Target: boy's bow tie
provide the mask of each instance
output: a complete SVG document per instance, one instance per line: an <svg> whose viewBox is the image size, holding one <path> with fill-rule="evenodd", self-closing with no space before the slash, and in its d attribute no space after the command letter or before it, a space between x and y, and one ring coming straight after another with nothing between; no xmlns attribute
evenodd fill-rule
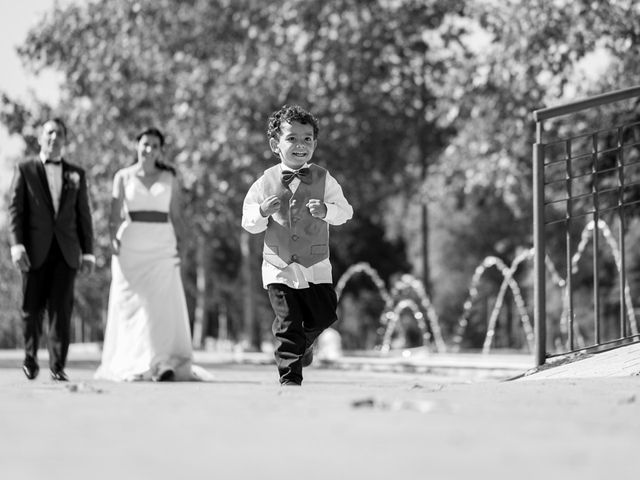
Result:
<svg viewBox="0 0 640 480"><path fill-rule="evenodd" d="M51 159L46 159L45 162L45 164L59 165L61 164L61 160Z"/></svg>
<svg viewBox="0 0 640 480"><path fill-rule="evenodd" d="M309 184L312 182L310 170L308 167L305 167L295 171L282 171L282 182L288 186L295 177L299 178L303 183Z"/></svg>

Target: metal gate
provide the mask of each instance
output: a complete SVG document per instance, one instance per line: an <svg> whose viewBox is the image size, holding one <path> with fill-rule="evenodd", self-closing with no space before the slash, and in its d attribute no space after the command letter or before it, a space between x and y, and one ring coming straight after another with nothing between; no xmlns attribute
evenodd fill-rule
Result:
<svg viewBox="0 0 640 480"><path fill-rule="evenodd" d="M536 141L533 148L534 259L534 317L536 332L536 362L541 366L549 357L582 351L600 350L627 343L640 341L635 316L634 301L640 292L640 255L630 263L627 257L632 247L640 252L640 244L627 244L631 226L635 228L640 215L640 90L638 86L555 107L540 109L533 112L536 128Z"/></svg>

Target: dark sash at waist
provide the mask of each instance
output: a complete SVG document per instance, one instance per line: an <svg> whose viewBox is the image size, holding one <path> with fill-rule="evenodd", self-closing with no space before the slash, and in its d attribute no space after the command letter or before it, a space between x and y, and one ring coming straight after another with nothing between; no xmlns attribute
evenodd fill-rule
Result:
<svg viewBox="0 0 640 480"><path fill-rule="evenodd" d="M168 222L168 212L152 211L130 211L129 215L132 221L137 222L142 222L163 223Z"/></svg>

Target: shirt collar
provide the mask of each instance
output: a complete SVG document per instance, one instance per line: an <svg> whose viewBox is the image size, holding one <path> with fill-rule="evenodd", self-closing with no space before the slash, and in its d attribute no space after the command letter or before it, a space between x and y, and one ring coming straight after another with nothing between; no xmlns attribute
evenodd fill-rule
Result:
<svg viewBox="0 0 640 480"><path fill-rule="evenodd" d="M280 164L281 170L282 171L292 171L290 172L296 171L303 168L307 168L309 167L309 163L307 161L306 163L295 170L290 168L283 163Z"/></svg>
<svg viewBox="0 0 640 480"><path fill-rule="evenodd" d="M47 158L41 151L39 154L39 157L44 165L47 159ZM58 160L62 161L63 159L61 155Z"/></svg>

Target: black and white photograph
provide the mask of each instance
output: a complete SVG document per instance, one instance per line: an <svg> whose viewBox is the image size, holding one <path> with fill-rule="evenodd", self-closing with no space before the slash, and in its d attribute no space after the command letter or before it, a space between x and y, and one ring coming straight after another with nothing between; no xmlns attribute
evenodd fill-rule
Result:
<svg viewBox="0 0 640 480"><path fill-rule="evenodd" d="M628 0L26 0L7 3L0 18L0 425L0 477L9 480L246 480L506 480L634 478L640 429L640 1Z"/></svg>

